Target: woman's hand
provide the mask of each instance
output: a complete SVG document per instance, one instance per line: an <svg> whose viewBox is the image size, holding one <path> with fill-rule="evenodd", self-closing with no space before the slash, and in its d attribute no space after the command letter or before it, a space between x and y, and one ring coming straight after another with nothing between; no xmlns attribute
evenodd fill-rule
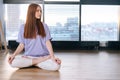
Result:
<svg viewBox="0 0 120 80"><path fill-rule="evenodd" d="M55 58L55 61L59 64L61 64L61 60L59 58Z"/></svg>
<svg viewBox="0 0 120 80"><path fill-rule="evenodd" d="M15 57L15 55L13 54L11 55L10 55L8 59L8 63L11 64Z"/></svg>
<svg viewBox="0 0 120 80"><path fill-rule="evenodd" d="M61 64L61 60L59 58L51 57L51 59L55 62L60 65Z"/></svg>

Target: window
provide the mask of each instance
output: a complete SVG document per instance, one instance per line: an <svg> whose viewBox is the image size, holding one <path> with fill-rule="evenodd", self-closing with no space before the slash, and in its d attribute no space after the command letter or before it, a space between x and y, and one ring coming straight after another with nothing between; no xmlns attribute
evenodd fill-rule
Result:
<svg viewBox="0 0 120 80"><path fill-rule="evenodd" d="M47 4L49 5L45 5L45 14L42 15L44 15L45 23L47 23L50 29L51 33L53 39L51 40L56 41L78 41L79 39L79 5L51 5ZM7 41L10 40L16 40L18 35L18 30L19 32L20 25L25 23L27 10L29 4L6 4L5 7L6 11L5 9L6 16L5 14L6 18L5 17L6 22L6 37ZM43 12L44 14L44 11Z"/></svg>
<svg viewBox="0 0 120 80"><path fill-rule="evenodd" d="M57 5L53 4L55 5L50 4L46 4L45 7L45 23L47 23L49 27L51 32L53 42L54 41L78 41L79 39L79 5L62 5L64 4L60 5Z"/></svg>
<svg viewBox="0 0 120 80"><path fill-rule="evenodd" d="M60 4L56 3L58 4L43 4L44 6L43 16L45 23L47 23L49 27L53 41L79 41L79 37L81 37L81 41L118 41L119 39L119 6L117 5L81 5L81 19L80 21L79 14L80 14L79 9L79 4ZM6 37L7 41L10 40L16 40L17 38L18 33L20 25L25 23L27 10L29 4L5 4L5 15ZM81 20L81 32L79 32L79 23ZM40 4L41 6L43 5L41 4ZM81 35L78 34L81 33Z"/></svg>
<svg viewBox="0 0 120 80"><path fill-rule="evenodd" d="M16 40L17 39L20 26L25 23L26 17L28 6L30 4L6 4L5 7L5 14L6 18L5 16L6 26L6 38L7 42L9 40Z"/></svg>
<svg viewBox="0 0 120 80"><path fill-rule="evenodd" d="M81 21L81 41L116 41L120 38L118 38L119 34L118 23L119 25L118 21L119 23L118 15L119 17L119 6L113 5L82 5Z"/></svg>
<svg viewBox="0 0 120 80"><path fill-rule="evenodd" d="M63 1L61 2L65 1L70 2L71 1L75 2L76 1L81 1L79 0L44 0L47 1Z"/></svg>

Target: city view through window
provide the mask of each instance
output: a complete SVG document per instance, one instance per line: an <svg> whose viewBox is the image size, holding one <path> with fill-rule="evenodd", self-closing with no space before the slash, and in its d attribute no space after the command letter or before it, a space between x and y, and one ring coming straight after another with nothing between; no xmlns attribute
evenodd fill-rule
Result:
<svg viewBox="0 0 120 80"><path fill-rule="evenodd" d="M111 5L110 6L106 5L82 5L81 8L81 12L79 10L79 5L60 5L56 4L53 5L49 4L45 4L44 9L44 16L41 17L44 18L44 21L48 26L49 27L53 42L54 41L79 41L79 37L81 37L81 41L117 41L118 39L118 26L119 18L118 20L119 12L119 6L115 6ZM10 40L16 40L20 26L20 25L25 23L27 10L29 4L6 4L5 7L5 11L6 33L6 37L7 41ZM80 12L81 14L81 19L79 18ZM78 29L81 28L81 31ZM81 24L80 26L80 22L81 20ZM78 34L80 33L81 35Z"/></svg>
<svg viewBox="0 0 120 80"><path fill-rule="evenodd" d="M79 39L79 22L78 24L79 20L79 5L58 5L60 6L56 5L46 5L45 8L45 13L44 11L45 15L44 16L45 22L48 26L49 27L53 42L54 41L78 41ZM29 5L23 4L7 4L6 7L6 35L7 35L6 38L8 40L16 40L17 38L18 32L21 24L24 24L26 19L26 14L28 6Z"/></svg>
<svg viewBox="0 0 120 80"><path fill-rule="evenodd" d="M52 40L55 41L78 41L79 39L79 5L45 5L45 22L49 25L52 37Z"/></svg>
<svg viewBox="0 0 120 80"><path fill-rule="evenodd" d="M119 25L118 26L119 22L119 6L107 5L82 5L81 20L81 40L84 41L117 41L118 39L119 31L119 27L118 29Z"/></svg>

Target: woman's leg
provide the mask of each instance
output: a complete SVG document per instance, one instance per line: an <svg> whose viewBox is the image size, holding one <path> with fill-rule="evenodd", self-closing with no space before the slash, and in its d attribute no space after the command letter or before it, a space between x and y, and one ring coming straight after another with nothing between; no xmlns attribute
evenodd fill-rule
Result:
<svg viewBox="0 0 120 80"><path fill-rule="evenodd" d="M50 70L54 71L59 70L61 65L57 64L57 63L50 59L47 60L37 64L36 66L42 69L46 70Z"/></svg>
<svg viewBox="0 0 120 80"><path fill-rule="evenodd" d="M24 56L16 56L15 58L10 65L13 67L18 68L20 68L32 66L32 59L23 57Z"/></svg>
<svg viewBox="0 0 120 80"><path fill-rule="evenodd" d="M49 54L48 56L40 57L34 58L30 56L16 56L14 60L12 62L11 66L14 67L20 68L27 67L34 65L35 65L44 61L50 58Z"/></svg>

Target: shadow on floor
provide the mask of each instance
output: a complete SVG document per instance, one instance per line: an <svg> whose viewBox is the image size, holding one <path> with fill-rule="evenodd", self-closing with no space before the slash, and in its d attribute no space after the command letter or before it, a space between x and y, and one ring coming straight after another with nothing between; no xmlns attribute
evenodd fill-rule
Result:
<svg viewBox="0 0 120 80"><path fill-rule="evenodd" d="M14 72L13 73L10 78L9 80L60 80L60 72L58 71L51 71L43 70L35 67L31 67L29 68L25 68L19 69Z"/></svg>

